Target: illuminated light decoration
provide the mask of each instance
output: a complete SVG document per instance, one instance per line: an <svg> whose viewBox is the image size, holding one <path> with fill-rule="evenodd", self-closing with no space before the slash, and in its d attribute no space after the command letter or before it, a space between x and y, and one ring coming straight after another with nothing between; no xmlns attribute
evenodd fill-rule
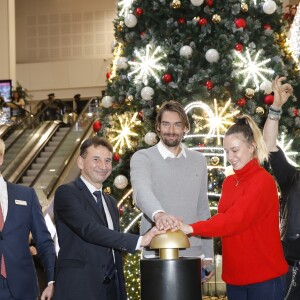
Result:
<svg viewBox="0 0 300 300"><path fill-rule="evenodd" d="M141 121L137 119L137 117L138 113L136 112L131 116L130 114L116 115L117 118L119 122L120 128L121 129L115 129L111 130L111 133L115 133L117 134L113 139L112 137L111 142L114 146L113 148L114 152L118 151L121 155L122 154L125 147L129 149L133 148L132 147L132 137L138 137L138 134L133 131L134 127L141 124Z"/></svg>
<svg viewBox="0 0 300 300"><path fill-rule="evenodd" d="M160 71L164 71L165 67L163 64L159 63L162 59L166 57L166 55L160 46L159 46L154 49L153 50L154 46L148 43L147 47L140 50L136 50L134 51L136 59L133 61L128 62L132 70L128 75L128 77L134 77L135 85L142 82L146 85L148 85L148 81L149 77L155 78L156 82L160 82Z"/></svg>
<svg viewBox="0 0 300 300"><path fill-rule="evenodd" d="M299 153L295 151L290 151L291 147L291 143L292 144L294 140L290 140L287 144L286 141L286 135L282 132L280 136L280 139L278 140L277 141L278 146L281 148L284 153L286 157L288 162L295 167L299 167L299 165L293 160L292 160L291 156L295 156L299 155Z"/></svg>
<svg viewBox="0 0 300 300"><path fill-rule="evenodd" d="M133 190L134 189L130 189L122 198L118 203L117 206L120 207L126 199L128 197L132 194Z"/></svg>
<svg viewBox="0 0 300 300"><path fill-rule="evenodd" d="M259 50L254 56L254 58L251 57L249 49L247 49L244 57L242 53L235 51L235 55L238 57L239 61L234 61L234 65L236 68L236 74L246 76L242 85L245 87L248 83L248 82L253 81L255 85L257 92L259 89L260 83L264 81L271 81L263 75L265 74L273 75L274 71L265 66L272 60L270 58L259 61L260 55L261 57L262 50Z"/></svg>
<svg viewBox="0 0 300 300"><path fill-rule="evenodd" d="M299 64L300 60L299 61L300 57L300 13L299 4L297 7L297 11L290 29L290 37L289 42L292 54L293 59Z"/></svg>
<svg viewBox="0 0 300 300"><path fill-rule="evenodd" d="M142 212L138 214L129 224L124 230L125 233L129 231L127 230L130 230L133 225L142 217L143 213Z"/></svg>
<svg viewBox="0 0 300 300"><path fill-rule="evenodd" d="M210 130L208 132L206 137L216 136L217 138L218 145L220 145L220 140L221 134L225 132L229 126L233 125L233 118L239 113L239 109L232 112L228 112L227 110L231 102L231 98L226 102L224 107L220 109L216 99L214 99L214 113L209 106L200 101L198 102L194 102L186 106L185 109L186 113L187 113L195 108L200 108L204 110L207 116L200 116L192 115L195 120L195 124L197 125L197 119L201 121L199 122L206 121L205 125L201 125L197 131L201 131L206 128ZM185 135L188 136L190 135Z"/></svg>
<svg viewBox="0 0 300 300"><path fill-rule="evenodd" d="M118 2L118 6L120 10L118 14L120 16L124 16L128 14L128 13L132 7L132 5L135 0L122 0Z"/></svg>
<svg viewBox="0 0 300 300"><path fill-rule="evenodd" d="M123 44L119 43L115 46L113 54L113 59L111 71L110 76L108 80L111 82L113 78L117 77L116 76L116 73L118 68L117 64L119 59L123 52Z"/></svg>

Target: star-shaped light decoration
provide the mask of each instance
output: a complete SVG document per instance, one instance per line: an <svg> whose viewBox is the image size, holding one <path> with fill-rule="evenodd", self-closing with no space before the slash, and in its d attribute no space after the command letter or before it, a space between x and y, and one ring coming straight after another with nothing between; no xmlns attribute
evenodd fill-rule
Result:
<svg viewBox="0 0 300 300"><path fill-rule="evenodd" d="M241 75L245 77L242 85L245 86L252 81L255 85L256 91L259 90L260 83L264 81L271 81L267 77L266 79L265 74L271 75L275 73L273 70L266 67L271 60L270 58L261 60L260 57L262 53L262 50L260 50L252 57L250 53L249 49L246 49L246 54L244 57L239 51L234 51L238 59L234 63L235 71L236 75Z"/></svg>
<svg viewBox="0 0 300 300"><path fill-rule="evenodd" d="M204 114L198 115L194 113L192 116L194 120L195 130L197 132L202 132L208 128L208 132L205 136L209 137L213 136L217 137L217 142L219 146L221 142L221 138L228 128L229 126L233 124L233 119L239 112L239 110L229 111L228 112L228 108L231 102L231 98L226 102L224 107L219 107L216 99L214 99L214 111L207 105L202 102L194 102L188 105L185 109L186 113L187 112L194 108L198 107L204 110Z"/></svg>
<svg viewBox="0 0 300 300"><path fill-rule="evenodd" d="M134 51L135 55L135 60L128 62L132 70L128 75L130 77L134 77L134 82L137 84L142 82L147 86L149 77L153 77L158 82L160 79L160 71L165 70L165 66L160 62L166 55L161 47L159 46L155 48L152 44L148 44L145 49L137 50Z"/></svg>
<svg viewBox="0 0 300 300"><path fill-rule="evenodd" d="M118 5L120 10L118 14L119 16L123 16L127 15L129 11L132 7L132 5L135 0L122 0L118 2Z"/></svg>
<svg viewBox="0 0 300 300"><path fill-rule="evenodd" d="M137 112L132 115L132 114L128 112L121 115L117 115L113 116L116 118L116 123L120 123L114 127L120 128L118 129L111 129L110 134L114 135L114 138L109 139L113 145L113 148L114 152L118 152L121 154L124 152L125 148L131 149L132 147L133 139L139 135L133 131L135 127L141 124L141 121L137 118L138 114Z"/></svg>
<svg viewBox="0 0 300 300"><path fill-rule="evenodd" d="M286 141L286 137L285 133L282 132L280 136L280 139L278 140L277 141L278 146L281 148L284 153L286 157L288 162L295 167L299 167L299 165L290 157L294 157L293 158L298 155L299 155L299 153L295 151L289 151L291 150L291 146L293 142L293 140L290 140L287 144Z"/></svg>

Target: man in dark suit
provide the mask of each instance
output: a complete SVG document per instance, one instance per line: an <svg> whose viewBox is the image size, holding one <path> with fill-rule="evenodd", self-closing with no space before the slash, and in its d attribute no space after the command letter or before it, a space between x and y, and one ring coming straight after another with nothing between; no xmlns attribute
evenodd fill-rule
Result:
<svg viewBox="0 0 300 300"><path fill-rule="evenodd" d="M0 174L0 258L1 262L0 283L0 300L37 300L39 296L39 290L36 273L32 257L30 252L29 241L30 232L36 245L37 250L44 267L48 284L41 296L41 300L50 300L53 294L54 287L53 285L55 273L55 269L56 255L53 241L47 228L37 196L34 189L6 182ZM4 143L0 138L0 167L3 163L5 147Z"/></svg>
<svg viewBox="0 0 300 300"><path fill-rule="evenodd" d="M133 253L141 247L148 245L156 234L165 232L154 228L141 237L133 234L120 232L119 215L115 199L106 194L102 193L102 184L112 172L112 163L113 149L109 142L102 138L92 137L83 142L81 146L77 164L81 171L81 176L76 181L60 186L55 193L54 202L54 213L60 249L58 257L56 284L54 296L54 300L127 300L122 263L122 252L126 251Z"/></svg>

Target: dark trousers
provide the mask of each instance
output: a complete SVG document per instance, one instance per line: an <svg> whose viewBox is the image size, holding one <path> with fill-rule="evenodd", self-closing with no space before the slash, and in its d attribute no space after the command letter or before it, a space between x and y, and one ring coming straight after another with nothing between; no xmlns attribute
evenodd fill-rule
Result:
<svg viewBox="0 0 300 300"><path fill-rule="evenodd" d="M228 300L284 300L285 294L286 283L285 282L286 280L285 275L280 277L259 283L241 286L238 286L227 284L226 288L227 290L227 294Z"/></svg>
<svg viewBox="0 0 300 300"><path fill-rule="evenodd" d="M300 262L298 261L297 261L293 264L295 265L289 265L289 270L286 276L286 292L288 295L287 300L299 300L300 298ZM294 282L291 286L292 280L294 274Z"/></svg>
<svg viewBox="0 0 300 300"><path fill-rule="evenodd" d="M0 276L0 300L38 300L38 298L15 298L13 297L9 288L7 280L4 277Z"/></svg>

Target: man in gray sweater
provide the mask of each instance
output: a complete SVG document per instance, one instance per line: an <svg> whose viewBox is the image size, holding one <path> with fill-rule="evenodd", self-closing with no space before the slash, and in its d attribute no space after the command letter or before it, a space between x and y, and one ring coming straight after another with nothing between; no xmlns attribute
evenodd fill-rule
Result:
<svg viewBox="0 0 300 300"><path fill-rule="evenodd" d="M160 142L156 145L146 149L139 150L132 156L130 164L131 174L131 181L133 189L133 197L136 204L144 213L142 219L140 232L143 234L153 226L155 225L160 229L169 229L180 228L180 221L190 224L200 220L205 220L211 217L210 212L207 194L207 170L206 159L201 153L187 149L181 143L184 134L189 131L190 125L184 109L181 104L175 101L168 101L163 103L161 108L157 115L155 127L157 132L160 137ZM181 256L197 256L203 258L203 265L207 270L211 268L213 253L212 239L203 239L199 237L190 237L191 248L179 251ZM154 255L154 251L144 251L144 256ZM204 279L209 280L213 272L212 272Z"/></svg>

